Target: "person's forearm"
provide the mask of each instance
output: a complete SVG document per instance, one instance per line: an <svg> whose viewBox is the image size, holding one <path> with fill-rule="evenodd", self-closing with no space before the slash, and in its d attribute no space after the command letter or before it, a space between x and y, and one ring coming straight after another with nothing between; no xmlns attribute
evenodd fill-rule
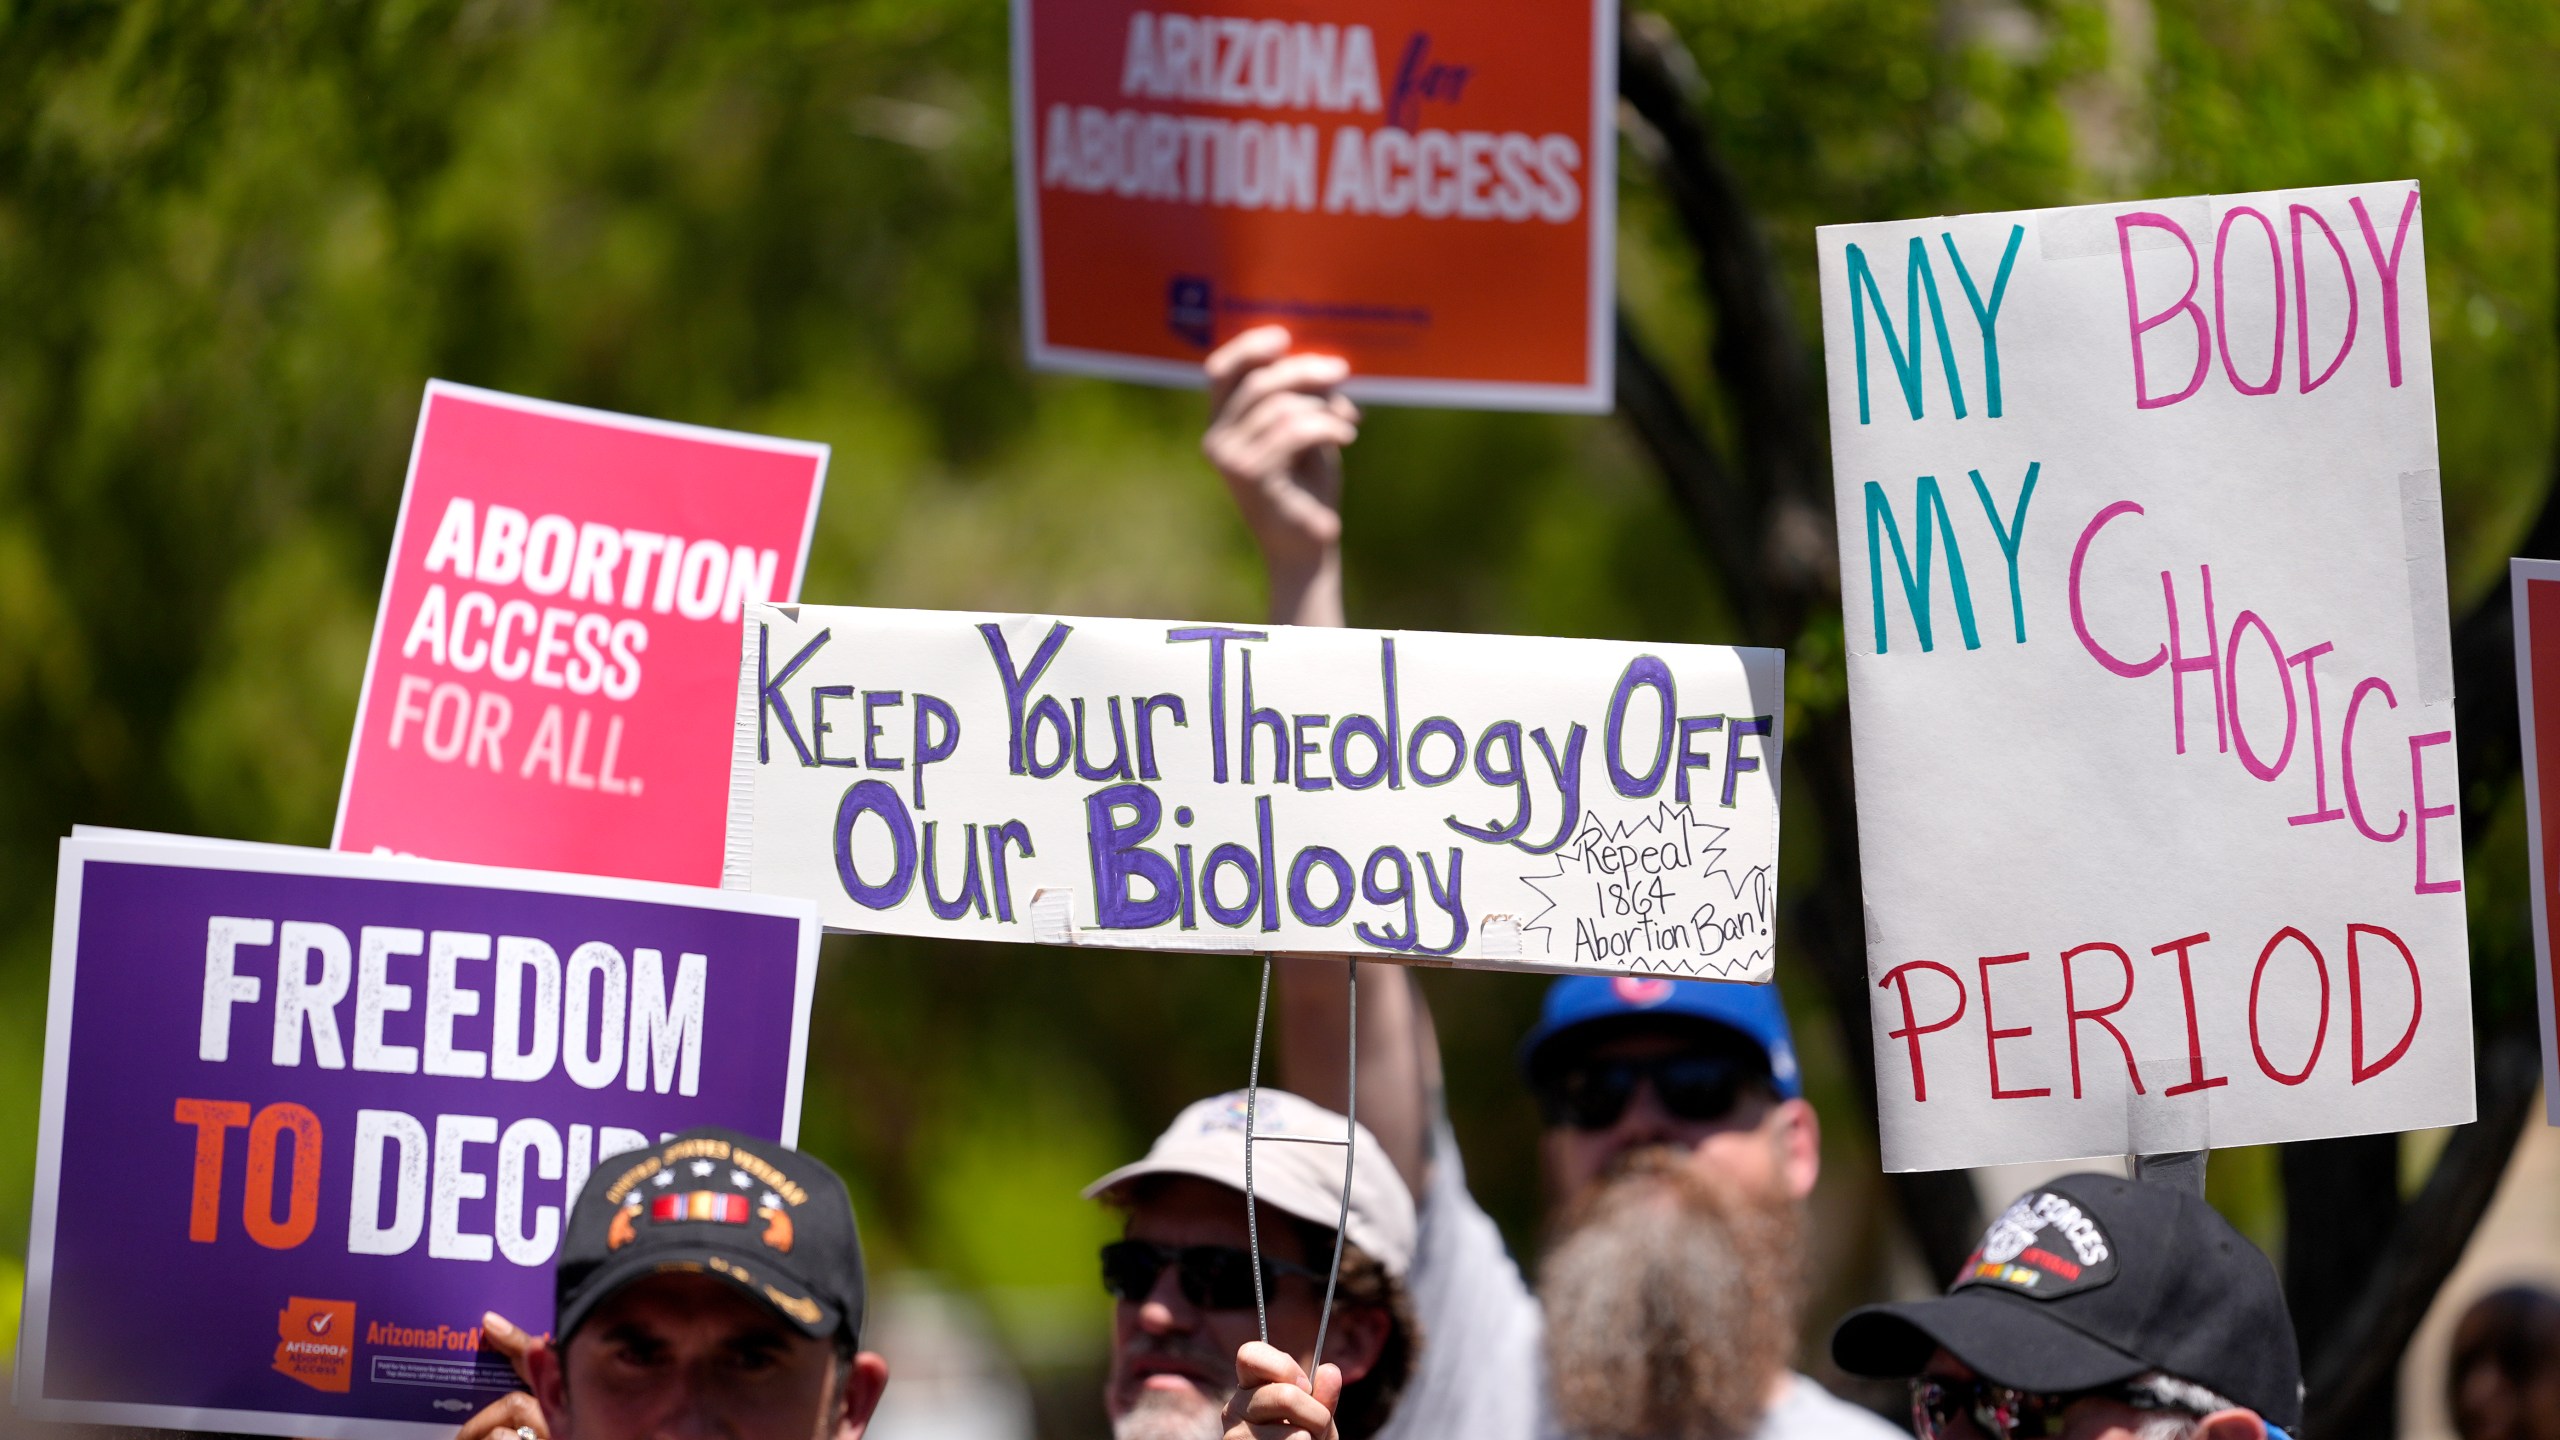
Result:
<svg viewBox="0 0 2560 1440"><path fill-rule="evenodd" d="M1342 566L1339 545L1327 546L1315 556L1288 565L1269 563L1271 621L1276 624L1304 626L1341 627L1346 623L1342 594Z"/></svg>
<svg viewBox="0 0 2560 1440"><path fill-rule="evenodd" d="M1379 962L1360 963L1358 1120L1376 1136L1418 1200L1428 1180L1433 1097L1440 1084L1436 1043L1421 992L1405 967ZM1284 954L1273 958L1278 984L1280 1081L1290 1090L1336 1111L1345 1109L1348 1052L1346 957Z"/></svg>

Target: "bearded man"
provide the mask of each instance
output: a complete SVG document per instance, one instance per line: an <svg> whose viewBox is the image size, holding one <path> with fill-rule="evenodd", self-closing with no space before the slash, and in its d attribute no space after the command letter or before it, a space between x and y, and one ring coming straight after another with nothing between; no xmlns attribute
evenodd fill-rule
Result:
<svg viewBox="0 0 2560 1440"><path fill-rule="evenodd" d="M1887 1438L1901 1433L1788 1368L1804 1286L1799 1257L1802 1208L1819 1175L1819 1120L1801 1093L1784 1013L1774 988L1583 975L1556 982L1521 1056L1547 1122L1542 1152L1556 1226L1535 1295L1472 1195L1441 1103L1437 1044L1420 993L1400 967L1360 964L1360 1111L1419 1200L1419 1238L1408 1283L1433 1345L1385 1434L1389 1439L1786 1440L1807 1436ZM1360 411L1341 391L1349 368L1335 357L1291 353L1288 332L1268 326L1239 334L1206 362L1213 416L1202 448L1229 486L1265 562L1275 623L1341 625L1342 449L1356 438ZM1281 957L1284 1084L1323 1103L1341 1104L1346 1018L1341 959ZM1284 1358L1251 1351L1239 1358L1236 1418L1256 1435L1321 1434L1325 1408Z"/></svg>

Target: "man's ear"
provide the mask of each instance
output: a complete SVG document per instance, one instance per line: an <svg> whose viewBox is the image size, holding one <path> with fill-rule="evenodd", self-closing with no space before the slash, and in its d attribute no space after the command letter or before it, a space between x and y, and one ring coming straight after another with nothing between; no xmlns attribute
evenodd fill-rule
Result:
<svg viewBox="0 0 2560 1440"><path fill-rule="evenodd" d="M1818 1179L1820 1167L1820 1126L1817 1114L1808 1101L1798 1098L1779 1101L1770 1118L1774 1142L1778 1148L1780 1173L1791 1197L1800 1201L1810 1196Z"/></svg>
<svg viewBox="0 0 2560 1440"><path fill-rule="evenodd" d="M876 1352L862 1351L855 1355L846 1370L833 1440L861 1440L888 1382L889 1370L886 1359Z"/></svg>
<svg viewBox="0 0 2560 1440"><path fill-rule="evenodd" d="M569 1433L563 1352L551 1337L546 1336L534 1341L519 1361L534 1398L542 1410L547 1430L557 1440L565 1440Z"/></svg>
<svg viewBox="0 0 2560 1440"><path fill-rule="evenodd" d="M1380 1305L1363 1304L1338 1307L1327 1337L1326 1354L1318 1358L1320 1363L1332 1363L1340 1369L1345 1386L1361 1380L1376 1366L1390 1336L1393 1322L1389 1311Z"/></svg>
<svg viewBox="0 0 2560 1440"><path fill-rule="evenodd" d="M2253 1412L2243 1409L2229 1409L2202 1418L2194 1432L2195 1440L2266 1440L2267 1432L2264 1420Z"/></svg>

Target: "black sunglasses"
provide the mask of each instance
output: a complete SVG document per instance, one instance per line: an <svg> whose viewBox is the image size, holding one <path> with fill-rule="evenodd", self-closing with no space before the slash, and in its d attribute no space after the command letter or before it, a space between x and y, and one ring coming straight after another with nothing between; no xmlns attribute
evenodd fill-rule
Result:
<svg viewBox="0 0 2560 1440"><path fill-rule="evenodd" d="M1141 1240L1126 1239L1102 1245L1100 1255L1104 1289L1121 1301L1142 1303L1153 1291L1167 1266L1175 1267L1180 1291L1193 1305L1210 1310L1241 1310L1253 1308L1256 1302L1251 1254L1243 1248L1215 1245L1169 1246ZM1321 1273L1304 1266L1266 1256L1261 1260L1265 1289L1275 1286L1280 1275L1298 1275L1314 1281L1323 1279Z"/></svg>
<svg viewBox="0 0 2560 1440"><path fill-rule="evenodd" d="M1664 1110L1686 1122L1713 1122L1732 1114L1748 1084L1759 1078L1759 1071L1734 1057L1721 1055L1671 1055L1640 1059L1591 1059L1566 1062L1534 1083L1544 1117L1549 1126L1568 1125L1587 1131L1605 1130L1616 1124L1629 1106L1639 1084L1648 1081Z"/></svg>
<svg viewBox="0 0 2560 1440"><path fill-rule="evenodd" d="M2180 1408L2148 1391L2120 1386L2064 1393L2045 1393L2024 1391L1983 1380L1921 1377L1911 1380L1912 1416L1920 1440L1961 1440L1969 1435L1986 1440L2049 1440L2063 1433L2068 1410L2080 1401L2093 1398L2106 1399L2139 1411L2175 1411ZM1970 1430L1958 1428L1960 1422L1969 1422Z"/></svg>

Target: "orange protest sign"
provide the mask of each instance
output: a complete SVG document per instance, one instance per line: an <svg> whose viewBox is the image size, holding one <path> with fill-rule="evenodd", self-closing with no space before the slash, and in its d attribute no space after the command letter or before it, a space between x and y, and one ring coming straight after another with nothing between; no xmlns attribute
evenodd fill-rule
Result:
<svg viewBox="0 0 2560 1440"><path fill-rule="evenodd" d="M1125 0L1014 0L1014 112L1017 191L1028 349L1034 366L1160 383L1199 384L1201 359L1221 340L1260 323L1287 324L1301 348L1345 355L1365 400L1601 412L1610 407L1616 0L1494 6L1406 0L1195 0L1180 14Z"/></svg>

